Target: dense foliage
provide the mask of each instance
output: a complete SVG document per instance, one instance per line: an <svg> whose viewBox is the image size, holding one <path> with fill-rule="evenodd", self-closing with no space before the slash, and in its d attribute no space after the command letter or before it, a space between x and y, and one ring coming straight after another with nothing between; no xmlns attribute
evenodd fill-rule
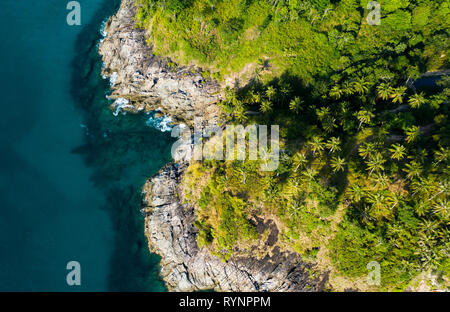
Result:
<svg viewBox="0 0 450 312"><path fill-rule="evenodd" d="M448 279L450 271L450 238L449 181L450 139L449 108L450 79L445 74L437 84L418 80L420 73L448 68L450 0L423 1L397 0L381 1L382 17L380 26L367 25L367 1L291 0L208 0L174 1L138 0L140 7L137 18L140 26L149 28L156 52L172 57L182 64L196 62L216 78L238 77L246 83L240 88L226 91L226 97L221 105L227 123L280 124L282 144L281 164L275 172L260 172L259 161L207 161L191 164L185 179L186 197L198 206L199 243L227 260L236 246L258 238L251 216L266 216L281 221L279 246L296 250L312 261L322 258L335 268L335 274L351 279L361 279L367 275L367 263L378 261L382 269L382 289L404 289L420 272L429 272ZM244 72L251 67L249 79L235 73ZM258 110L261 114L247 114Z"/></svg>
<svg viewBox="0 0 450 312"><path fill-rule="evenodd" d="M234 72L241 71L246 64L255 64L253 72L260 72L265 63L269 62L271 74L276 75L288 70L291 74L301 77L305 84L315 83L319 89L325 89L318 83L332 74L334 82L354 73L362 73L375 79L381 76L399 79L417 78L418 72L448 66L448 57L442 56L448 48L449 10L449 1L441 0L430 1L382 0L382 17L380 27L369 26L366 21L368 0L317 1L283 0L193 0L186 1L168 0L137 0L141 5L137 15L140 25L150 30L150 40L159 54L176 56L177 60L185 63L194 61L208 69L218 78ZM401 76L392 77L391 68L401 72Z"/></svg>

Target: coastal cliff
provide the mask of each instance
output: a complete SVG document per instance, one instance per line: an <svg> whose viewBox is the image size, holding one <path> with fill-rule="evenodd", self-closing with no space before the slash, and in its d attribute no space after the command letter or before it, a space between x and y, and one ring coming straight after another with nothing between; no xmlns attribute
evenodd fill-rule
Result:
<svg viewBox="0 0 450 312"><path fill-rule="evenodd" d="M206 120L216 120L219 114L219 109L215 104L220 98L220 86L214 82L203 78L199 70L192 67L176 67L170 60L154 55L152 51L152 47L147 44L145 31L137 28L134 21L136 10L133 0L123 0L119 11L106 22L104 29L105 37L99 48L104 66L102 71L103 77L110 77L112 93L109 98L114 101L111 108L117 112L120 110L137 113L158 110L165 114L170 115L174 123L181 122L191 124L195 117L200 117Z"/></svg>
<svg viewBox="0 0 450 312"><path fill-rule="evenodd" d="M214 256L206 248L199 248L196 240L197 230L194 226L196 208L184 202L180 184L188 163L182 161L168 165L155 176L148 180L143 189L144 196L145 230L150 250L162 257L160 274L170 291L192 291L204 289L214 289L218 291L321 291L324 287L326 276L315 277L310 274L311 265L304 263L299 254L281 251L277 246L263 257L242 256L234 256L225 262ZM195 117L200 117L211 122L218 119L219 109L215 104L220 98L220 86L216 83L204 80L199 71L194 68L189 68L168 66L168 61L158 56L153 55L151 46L147 45L145 32L136 28L134 23L135 9L133 0L123 0L120 10L105 25L106 36L101 45L99 50L104 62L103 75L110 78L112 91L110 98L115 101L110 108L117 112L121 110L134 113L158 110L171 117L174 123L182 122L192 125Z"/></svg>
<svg viewBox="0 0 450 312"><path fill-rule="evenodd" d="M182 194L179 187L186 163L179 164L169 164L154 177L148 180L144 188L145 197L144 202L146 215L145 230L149 243L150 250L162 256L161 265L161 276L170 290L177 291L191 291L209 289L213 289L217 291L318 291L322 289L326 280L323 276L314 278L310 274L311 266L303 262L298 254L282 252L276 247L270 254L266 254L263 258L235 256L226 262L221 261L218 257L212 256L207 249L198 247L196 240L197 230L194 226L195 216L194 208L190 205L181 203Z"/></svg>

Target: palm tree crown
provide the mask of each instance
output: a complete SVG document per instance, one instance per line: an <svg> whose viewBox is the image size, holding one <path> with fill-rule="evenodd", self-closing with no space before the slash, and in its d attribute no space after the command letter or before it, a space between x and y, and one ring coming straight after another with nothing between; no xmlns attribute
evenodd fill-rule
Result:
<svg viewBox="0 0 450 312"><path fill-rule="evenodd" d="M343 91L346 95L350 95L354 94L355 90L354 91L353 87L352 83L351 83L347 81L346 80L343 84Z"/></svg>
<svg viewBox="0 0 450 312"><path fill-rule="evenodd" d="M355 202L359 202L364 196L365 192L363 188L361 188L358 184L354 184L350 187L349 191L349 195L351 199Z"/></svg>
<svg viewBox="0 0 450 312"><path fill-rule="evenodd" d="M422 172L422 168L421 164L414 160L410 162L412 163L407 164L405 169L402 170L407 174L406 177L408 179L418 178L421 174Z"/></svg>
<svg viewBox="0 0 450 312"><path fill-rule="evenodd" d="M377 92L378 96L382 98L383 100L387 100L389 98L393 91L391 86L387 83L381 83L377 88Z"/></svg>
<svg viewBox="0 0 450 312"><path fill-rule="evenodd" d="M339 152L341 150L340 143L341 145L341 141L340 138L339 138L334 137L330 138L326 144L326 147L329 149L330 153L330 154L335 152Z"/></svg>
<svg viewBox="0 0 450 312"><path fill-rule="evenodd" d="M302 108L303 101L299 98L301 97L295 97L292 101L291 99L290 105L289 107L291 111L292 111L296 114L298 114Z"/></svg>
<svg viewBox="0 0 450 312"><path fill-rule="evenodd" d="M273 100L271 99L275 96L276 92L276 89L274 87L270 86L266 89L266 94L269 99L269 100Z"/></svg>
<svg viewBox="0 0 450 312"><path fill-rule="evenodd" d="M272 102L266 99L264 99L261 103L260 110L264 113L268 113L272 111L273 109Z"/></svg>
<svg viewBox="0 0 450 312"><path fill-rule="evenodd" d="M367 166L368 166L367 170L370 170L369 176L370 175L375 171L377 172L381 170L384 170L384 166L382 165L387 161L382 157L381 153L376 153L374 156L370 157L368 161L367 162Z"/></svg>
<svg viewBox="0 0 450 312"><path fill-rule="evenodd" d="M313 154L317 153L315 152L320 152L324 149L323 138L319 136L314 136L311 140L309 144L311 147L312 152L313 150Z"/></svg>
<svg viewBox="0 0 450 312"><path fill-rule="evenodd" d="M392 154L392 158L398 160L399 160L403 159L406 154L406 149L403 145L399 144L393 144L391 148L389 150Z"/></svg>
<svg viewBox="0 0 450 312"><path fill-rule="evenodd" d="M329 96L334 98L337 99L341 98L341 97L344 92L338 85L334 86L330 89Z"/></svg>
<svg viewBox="0 0 450 312"><path fill-rule="evenodd" d="M403 96L407 89L407 88L403 86L403 87L394 88L391 93L390 98L391 98L393 103L402 103L403 101Z"/></svg>
<svg viewBox="0 0 450 312"><path fill-rule="evenodd" d="M359 94L363 94L367 92L369 83L363 78L359 77L357 80L352 83L353 89Z"/></svg>
<svg viewBox="0 0 450 312"><path fill-rule="evenodd" d="M409 105L413 108L418 108L423 104L425 103L425 98L423 93L418 93L420 94L415 94L410 97L408 101Z"/></svg>
<svg viewBox="0 0 450 312"><path fill-rule="evenodd" d="M293 163L296 167L294 171L295 172L299 169L297 168L303 167L307 162L307 158L305 153L303 152L298 152L294 154L293 159Z"/></svg>
<svg viewBox="0 0 450 312"><path fill-rule="evenodd" d="M343 159L338 156L337 157L333 157L331 161L331 167L332 167L334 172L344 171L346 163L344 159Z"/></svg>
<svg viewBox="0 0 450 312"><path fill-rule="evenodd" d="M405 130L405 133L407 136L406 140L408 144L409 143L414 142L419 136L420 133L419 128L420 127L415 126L411 126Z"/></svg>
<svg viewBox="0 0 450 312"><path fill-rule="evenodd" d="M359 155L365 159L372 156L376 151L376 147L375 143L369 142L370 143L365 142L361 144L358 149Z"/></svg>
<svg viewBox="0 0 450 312"><path fill-rule="evenodd" d="M356 116L360 122L359 124L358 131L364 122L365 125L366 124L370 123L370 122L375 116L370 110L366 109L359 111L356 114Z"/></svg>

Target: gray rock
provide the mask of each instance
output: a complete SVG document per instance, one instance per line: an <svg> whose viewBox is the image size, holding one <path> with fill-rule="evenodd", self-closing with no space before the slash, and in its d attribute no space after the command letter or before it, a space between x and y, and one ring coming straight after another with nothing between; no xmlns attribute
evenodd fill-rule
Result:
<svg viewBox="0 0 450 312"><path fill-rule="evenodd" d="M137 29L134 20L136 9L133 0L123 0L119 11L105 24L105 31L107 35L102 42L99 49L104 65L102 73L105 77L114 77L110 99L124 98L131 103L122 109L135 113L160 109L163 114L170 115L175 122L184 122L191 125L195 117L199 117L209 121L217 120L219 113L219 108L215 105L221 97L220 86L215 82L205 80L197 69L181 67L174 69L169 68L168 61L153 54L152 48L146 42L146 34L144 30Z"/></svg>
<svg viewBox="0 0 450 312"><path fill-rule="evenodd" d="M207 249L198 247L196 240L197 230L193 225L195 218L195 212L193 207L181 204L179 186L186 163L168 165L155 176L147 181L144 190L152 190L146 192L144 203L146 213L145 220L145 230L150 250L162 256L161 265L161 276L170 290L175 291L190 291L212 289L219 291L318 291L322 290L326 281L326 275L315 278L308 276L312 265L302 262L300 255L281 251L277 248L273 254L262 259L238 256L234 256L226 262L221 261L218 257L212 256ZM160 204L163 197L164 204Z"/></svg>

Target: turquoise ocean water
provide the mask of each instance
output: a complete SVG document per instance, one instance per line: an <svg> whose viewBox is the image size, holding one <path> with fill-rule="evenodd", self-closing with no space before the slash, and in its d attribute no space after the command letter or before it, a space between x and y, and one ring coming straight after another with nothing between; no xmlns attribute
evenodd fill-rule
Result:
<svg viewBox="0 0 450 312"><path fill-rule="evenodd" d="M0 136L1 149L0 162L0 291L165 291L164 287L157 274L159 258L149 253L143 231L143 220L140 210L140 189L146 178L152 175L170 159L170 135L145 125L150 116L112 115L108 108L107 96L109 83L100 76L101 62L97 52L101 24L118 9L119 0L80 0L82 26L68 26L66 20L68 0L3 0L0 12L0 31L2 42L0 52L1 123ZM77 260L81 266L81 286L68 286L66 282L66 263Z"/></svg>

